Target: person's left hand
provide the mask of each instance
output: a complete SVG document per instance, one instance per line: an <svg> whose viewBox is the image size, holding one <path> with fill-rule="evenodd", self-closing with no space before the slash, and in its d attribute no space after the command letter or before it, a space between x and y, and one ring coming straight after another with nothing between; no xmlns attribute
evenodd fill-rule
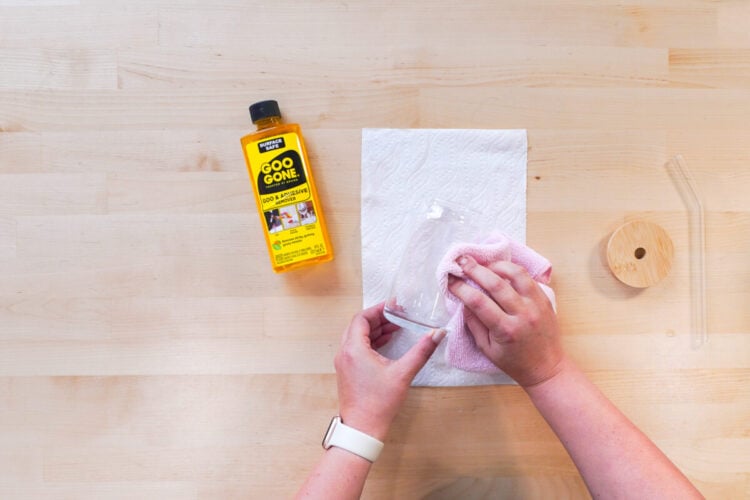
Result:
<svg viewBox="0 0 750 500"><path fill-rule="evenodd" d="M425 335L405 354L399 360L391 360L374 351L389 342L393 334L399 327L388 322L383 315L384 304L382 303L356 314L343 335L341 347L334 361L337 377L340 413L343 422L382 441L387 433L391 423L405 399L412 380L429 359L446 333L442 330L435 330Z"/></svg>

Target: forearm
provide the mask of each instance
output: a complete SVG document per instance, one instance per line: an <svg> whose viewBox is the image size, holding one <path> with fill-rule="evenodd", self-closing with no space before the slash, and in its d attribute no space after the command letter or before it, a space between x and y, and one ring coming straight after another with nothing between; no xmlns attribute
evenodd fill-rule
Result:
<svg viewBox="0 0 750 500"><path fill-rule="evenodd" d="M703 498L689 481L653 443L624 416L572 362L564 359L561 371L552 378L538 385L526 389L529 397L557 435L575 463L594 498Z"/></svg>
<svg viewBox="0 0 750 500"><path fill-rule="evenodd" d="M369 461L340 448L332 447L327 450L297 494L295 498L300 499L321 499L344 500L360 498L371 465Z"/></svg>

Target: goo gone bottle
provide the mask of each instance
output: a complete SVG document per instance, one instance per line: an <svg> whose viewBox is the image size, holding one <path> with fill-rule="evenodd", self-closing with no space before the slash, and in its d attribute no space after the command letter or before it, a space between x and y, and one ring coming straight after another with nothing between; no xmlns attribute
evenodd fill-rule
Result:
<svg viewBox="0 0 750 500"><path fill-rule="evenodd" d="M300 128L297 124L283 124L277 101L270 100L256 103L250 106L251 119L257 127L257 132L244 136L241 141L272 265L275 272L282 272L309 264L329 261L334 257L314 183Z"/></svg>

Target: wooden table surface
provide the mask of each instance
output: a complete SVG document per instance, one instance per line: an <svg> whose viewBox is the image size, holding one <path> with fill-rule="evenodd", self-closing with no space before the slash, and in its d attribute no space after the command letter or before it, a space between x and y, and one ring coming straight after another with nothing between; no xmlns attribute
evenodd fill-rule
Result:
<svg viewBox="0 0 750 500"><path fill-rule="evenodd" d="M300 1L0 0L0 498L33 498L285 498L293 493L321 453L320 438L337 406L332 361L342 329L362 302L359 229L361 128L528 128L528 242L552 261L565 347L603 391L672 458L710 499L750 498L750 6L742 0L638 0L424 1ZM413 389L366 487L365 498L586 498L581 478L559 442L518 387ZM277 98L287 119L303 125L337 256L334 262L284 275L271 273L238 139L252 129L246 106L264 98ZM640 291L618 283L606 268L605 241L618 225L639 218L665 227L675 243L675 267L662 283ZM708 345L692 350L688 213L664 169L665 160L679 152L692 171L706 204Z"/></svg>

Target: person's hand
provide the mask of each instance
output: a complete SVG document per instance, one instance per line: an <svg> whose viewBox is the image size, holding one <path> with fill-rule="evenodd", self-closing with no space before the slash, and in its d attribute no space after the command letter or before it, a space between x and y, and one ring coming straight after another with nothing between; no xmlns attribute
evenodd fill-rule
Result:
<svg viewBox="0 0 750 500"><path fill-rule="evenodd" d="M457 260L466 276L486 291L486 295L461 279L451 276L449 280L449 290L465 304L465 322L481 351L497 366L524 387L533 386L549 379L559 372L563 357L556 316L551 303L540 287L529 275L524 268L510 262L495 262L486 267L479 265L472 257L464 256Z"/></svg>
<svg viewBox="0 0 750 500"><path fill-rule="evenodd" d="M433 353L445 334L442 329L425 334L405 355L395 361L384 357L374 350L389 342L393 334L399 327L388 322L383 315L382 303L356 314L343 335L341 347L334 361L337 377L340 413L343 422L382 441L406 396L412 380Z"/></svg>

